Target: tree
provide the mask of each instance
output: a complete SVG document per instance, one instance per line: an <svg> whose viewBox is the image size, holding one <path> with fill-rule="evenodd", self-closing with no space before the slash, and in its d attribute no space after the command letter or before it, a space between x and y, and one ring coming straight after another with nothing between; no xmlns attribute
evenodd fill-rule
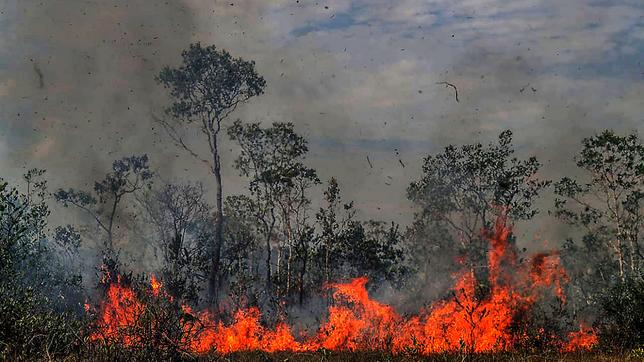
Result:
<svg viewBox="0 0 644 362"><path fill-rule="evenodd" d="M435 276L450 275L459 269L458 261L462 251L454 247L456 243L453 239L453 234L448 226L443 222L418 217L407 229L404 236L405 244L408 248L410 265L414 270L413 276L415 280L407 285L410 290L409 295L419 303L423 303L427 300L433 300L441 298L452 285L453 280L449 278L439 278Z"/></svg>
<svg viewBox="0 0 644 362"><path fill-rule="evenodd" d="M19 357L35 360L67 355L79 344L78 331L81 326L79 321L72 318L72 310L81 303L80 276L72 273L70 260L64 262L59 258L62 252L75 256L79 241L78 235L70 226L58 227L53 238L49 234L47 228L50 211L47 203L49 196L45 180L41 178L45 170L32 169L25 174L26 192L21 191L16 187L11 187L0 178L0 359L15 359Z"/></svg>
<svg viewBox="0 0 644 362"><path fill-rule="evenodd" d="M214 46L202 47L200 43L190 45L189 49L182 52L183 64L177 68L165 67L157 77L157 81L169 89L174 102L165 110L172 120L158 119L172 140L191 155L206 165L215 178L215 230L212 248L212 263L209 288L214 303L218 298L220 258L223 235L223 201L219 140L222 123L238 106L253 97L262 94L265 86L265 80L254 70L254 62L232 57L229 53ZM204 135L209 151L209 157L203 157L197 149L186 141L182 131L195 126Z"/></svg>
<svg viewBox="0 0 644 362"><path fill-rule="evenodd" d="M307 143L304 138L295 133L293 123L274 123L270 128L262 128L259 123L243 124L237 120L228 130L229 137L240 146L241 152L235 163L235 167L245 176L250 178L249 187L253 203L250 209L255 210L255 216L261 226L265 244L266 260L266 292L271 290L273 280L272 269L272 242L278 240L277 281L283 284L285 295L290 290L293 249L294 243L305 230L308 208L310 201L307 196L307 190L312 186L319 183L315 170L305 166L302 161L308 151ZM282 233L287 248L286 257L282 260L282 246L276 236L277 226ZM285 262L285 277L281 280L280 269L283 262Z"/></svg>
<svg viewBox="0 0 644 362"><path fill-rule="evenodd" d="M370 220L366 222L361 222L355 219L355 210L353 206L353 202L343 203L340 193L340 189L336 179L331 177L324 193L326 205L320 208L316 215L320 235L316 239L317 243L314 253L318 271L316 285L324 286L339 279L343 279L351 277L369 276L376 285L385 280L398 284L408 271L405 265L405 254L401 244L401 235L399 231L399 226L394 223Z"/></svg>
<svg viewBox="0 0 644 362"><path fill-rule="evenodd" d="M641 268L642 258L641 247L644 224L642 217L644 213L644 145L636 133L623 136L616 134L611 130L606 130L582 141L582 150L575 160L584 177L580 180L566 176L555 184L555 215L568 224L581 227L585 232L581 249L571 241L567 244L569 253L577 251L591 262L585 266L592 268L593 280L608 282L612 275L617 275L623 282L628 276L641 277Z"/></svg>
<svg viewBox="0 0 644 362"><path fill-rule="evenodd" d="M356 211L353 206L353 202L343 203L340 194L340 189L337 180L332 177L328 182L328 186L324 193L324 198L326 202L326 207L321 207L316 214L316 218L321 231L318 250L321 255L323 262L323 278L322 282L326 285L331 281L331 261L336 260L340 251L340 236L348 231L349 227L354 221ZM339 215L341 206L345 214Z"/></svg>
<svg viewBox="0 0 644 362"><path fill-rule="evenodd" d="M105 232L104 247L104 261L109 269L116 267L116 255L113 244L114 236L114 226L118 216L119 206L126 196L130 196L148 185L153 175L149 168L147 155L126 157L113 162L111 172L107 173L103 180L94 183L94 195L86 191L70 189L66 190L60 189L55 192L53 197L65 207L73 206L85 212L95 220L99 228Z"/></svg>
<svg viewBox="0 0 644 362"><path fill-rule="evenodd" d="M164 264L162 270L162 277L165 288L176 300L197 301L200 281L207 279L207 243L212 237L212 208L204 201L205 193L202 184L165 184L160 189L149 192L140 200L156 230L156 239L160 243Z"/></svg>
<svg viewBox="0 0 644 362"><path fill-rule="evenodd" d="M550 182L537 179L537 174L541 165L534 156L522 161L513 155L512 132L508 130L500 133L498 143L485 146L480 143L457 147L450 144L441 154L427 156L424 160L421 179L412 183L408 188L408 198L421 208L420 212L416 215L416 221L439 222L445 224L453 233L461 253L467 253L471 268L484 268L487 248L487 243L481 231L490 228L500 213L507 213L513 220L526 220L532 218L538 211L534 206L534 202L541 190L548 186Z"/></svg>
<svg viewBox="0 0 644 362"><path fill-rule="evenodd" d="M261 235L260 228L256 215L253 199L246 195L233 195L227 197L224 204L225 215L224 234L224 244L222 255L223 276L229 281L231 298L236 308L242 308L257 304L261 294L265 290L263 282L263 275L259 269L262 261L262 248L261 241L258 236Z"/></svg>
<svg viewBox="0 0 644 362"><path fill-rule="evenodd" d="M344 264L338 269L342 270L341 275L357 277L367 275L376 285L387 280L395 285L401 285L408 271L405 265L405 253L401 246L402 238L398 225L392 222L388 223L381 221L370 220L362 223L354 222L341 237L340 261Z"/></svg>

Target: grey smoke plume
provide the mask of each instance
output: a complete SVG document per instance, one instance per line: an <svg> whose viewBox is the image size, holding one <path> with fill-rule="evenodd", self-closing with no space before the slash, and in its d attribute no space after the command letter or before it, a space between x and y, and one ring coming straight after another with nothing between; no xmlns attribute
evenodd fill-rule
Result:
<svg viewBox="0 0 644 362"><path fill-rule="evenodd" d="M6 177L17 177L24 167L47 167L53 186L91 187L91 182L105 171L112 160L128 154L148 152L154 167L171 177L201 180L209 186L207 171L173 146L151 119L150 113L160 113L167 103L164 90L152 79L164 65L177 65L180 52L193 40L216 45L238 56L257 61L257 69L268 81L267 93L234 114L245 121L291 121L311 142L310 162L324 179L336 175L347 199L354 199L363 216L409 222L413 211L404 196L405 187L419 174L421 157L452 143L493 140L503 128L515 130L515 143L522 155L536 154L544 163L544 177L556 178L569 169L580 139L602 127L642 131L642 42L644 31L639 21L644 11L638 1L626 1L619 4L534 0L516 1L510 5L502 1L365 1L328 2L175 0L162 2L114 1L9 1L2 6L0 80L0 165ZM236 150L228 145L223 156L225 193L240 192L242 181L230 167ZM446 81L458 87L460 101L455 103L453 91L435 83Z"/></svg>
<svg viewBox="0 0 644 362"><path fill-rule="evenodd" d="M95 177L104 173L114 159L130 153L148 152L165 158L163 164L167 167L174 159L159 142L157 129L149 117L150 112L162 110L163 90L155 84L154 76L164 64L177 59L182 49L191 42L195 27L192 12L182 1L151 2L143 1L116 1L78 1L58 2L20 1L5 7L8 32L14 34L11 40L3 39L8 48L3 50L7 56L3 69L4 86L9 88L2 100L6 135L3 139L10 152L8 156L13 165L44 167L63 185L70 182L79 186L90 186Z"/></svg>

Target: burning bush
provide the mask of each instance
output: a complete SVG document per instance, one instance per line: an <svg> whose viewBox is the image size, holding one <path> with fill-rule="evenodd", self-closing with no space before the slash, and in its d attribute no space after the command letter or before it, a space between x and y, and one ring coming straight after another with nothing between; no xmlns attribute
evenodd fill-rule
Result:
<svg viewBox="0 0 644 362"><path fill-rule="evenodd" d="M449 298L438 302L410 317L403 317L390 306L371 299L366 289L368 279L364 277L332 285L334 303L329 307L327 319L315 333L296 339L287 323L280 322L273 328L264 327L260 322L261 312L256 308L241 309L235 312L233 322L225 323L206 311L195 313L188 307L179 305L165 293L159 282L152 278L150 286L137 293L132 285L120 278L109 286L106 299L99 308L96 332L90 338L98 343L117 344L140 350L151 348L173 354L189 352L202 353L213 351L222 354L248 350L258 350L267 352L286 351L296 352L324 350L349 351L389 351L396 354L415 353L426 355L449 352L483 353L512 351L525 345L526 338L539 338L548 346L567 351L592 348L598 341L593 329L583 327L567 336L553 334L544 328L538 329L537 336L526 334L526 329L514 328L520 320L530 313L536 302L547 290L551 290L561 303L566 302L561 287L567 280L566 272L560 267L557 253L544 253L535 255L528 264L519 264L514 248L508 242L510 231L505 225L505 219L499 219L490 237L489 264L489 292L483 297L476 294L477 281L469 269L460 273Z"/></svg>
<svg viewBox="0 0 644 362"><path fill-rule="evenodd" d="M161 284L153 275L150 279L149 284L141 277L135 279L130 276L118 276L108 285L105 295L105 300L97 311L87 304L85 309L96 321L89 337L91 341L103 345L110 346L114 345L135 351L142 355L159 355L167 357L176 357L191 351L192 342L191 336L200 326L197 319L163 290Z"/></svg>

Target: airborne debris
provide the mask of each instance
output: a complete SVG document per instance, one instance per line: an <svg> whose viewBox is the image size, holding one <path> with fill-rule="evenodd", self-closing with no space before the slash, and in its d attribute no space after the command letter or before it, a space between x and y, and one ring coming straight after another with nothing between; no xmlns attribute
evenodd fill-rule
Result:
<svg viewBox="0 0 644 362"><path fill-rule="evenodd" d="M38 77L38 88L40 89L44 88L44 77L42 72L37 63L34 62L33 68L36 73Z"/></svg>
<svg viewBox="0 0 644 362"><path fill-rule="evenodd" d="M451 87L454 89L455 93L455 99L457 103L459 102L458 91L457 87L454 84L444 81L440 82L435 83L439 85L444 85L447 87Z"/></svg>

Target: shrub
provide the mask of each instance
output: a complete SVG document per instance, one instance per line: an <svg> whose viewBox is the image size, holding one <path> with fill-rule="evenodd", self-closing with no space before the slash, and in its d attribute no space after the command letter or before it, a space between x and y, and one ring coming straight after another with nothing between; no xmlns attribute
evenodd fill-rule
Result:
<svg viewBox="0 0 644 362"><path fill-rule="evenodd" d="M616 283L604 294L602 302L602 309L599 322L600 340L603 347L613 351L623 351L644 346L644 280L639 277L631 277Z"/></svg>

